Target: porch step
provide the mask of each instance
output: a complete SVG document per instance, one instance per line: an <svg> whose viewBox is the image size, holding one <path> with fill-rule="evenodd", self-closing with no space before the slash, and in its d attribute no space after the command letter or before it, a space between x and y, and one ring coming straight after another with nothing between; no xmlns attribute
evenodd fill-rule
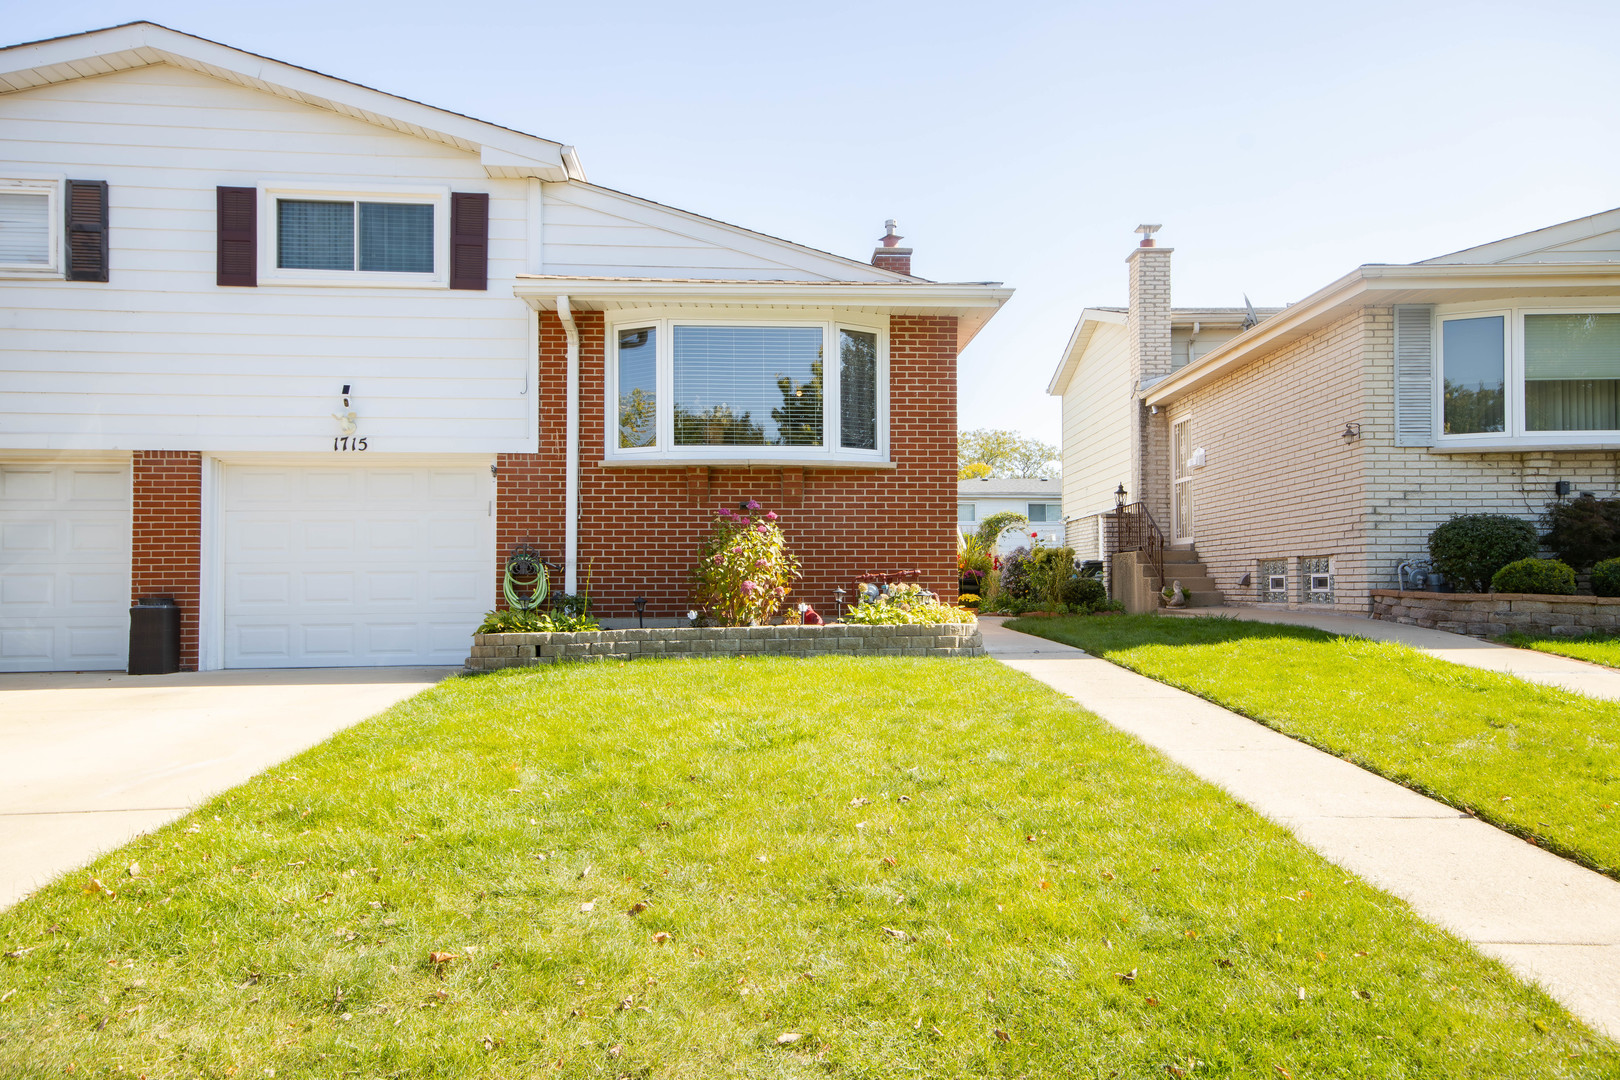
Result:
<svg viewBox="0 0 1620 1080"><path fill-rule="evenodd" d="M1165 586L1179 580L1186 595L1188 608L1212 608L1225 606L1224 595L1210 576L1194 548L1177 548L1165 547L1163 551ZM1138 564L1143 590L1150 592L1158 589L1158 579L1150 564L1143 562Z"/></svg>

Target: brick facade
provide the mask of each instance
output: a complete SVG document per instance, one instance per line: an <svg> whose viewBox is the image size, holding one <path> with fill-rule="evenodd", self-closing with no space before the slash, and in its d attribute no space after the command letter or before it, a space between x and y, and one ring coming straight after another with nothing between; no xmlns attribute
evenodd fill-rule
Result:
<svg viewBox="0 0 1620 1080"><path fill-rule="evenodd" d="M1141 388L1172 373L1171 248L1138 247L1127 258L1129 270L1129 305L1126 327L1133 388ZM1169 429L1164 409L1154 413L1146 406L1135 401L1131 479L1127 502L1144 501L1151 515L1168 534L1170 528L1169 473L1168 465Z"/></svg>
<svg viewBox="0 0 1620 1080"><path fill-rule="evenodd" d="M136 451L132 457L132 602L146 596L172 596L181 611L181 670L198 669L198 612L201 565L201 457L199 453L179 451Z"/></svg>
<svg viewBox="0 0 1620 1080"><path fill-rule="evenodd" d="M890 468L603 466L606 366L604 319L600 313L575 312L580 338L580 464L579 580L582 587L588 571L594 610L604 616L632 615L636 595L646 595L649 618L683 614L691 604L690 570L717 508L753 498L780 514L787 539L804 572L788 602L808 601L820 611L835 612L835 588L850 588L862 572L919 569L924 586L952 600L956 593L956 317L894 315L890 320ZM536 454L504 454L498 460L496 575L517 542L528 541L555 563L563 559L565 461L566 337L554 312L540 315L539 448Z"/></svg>

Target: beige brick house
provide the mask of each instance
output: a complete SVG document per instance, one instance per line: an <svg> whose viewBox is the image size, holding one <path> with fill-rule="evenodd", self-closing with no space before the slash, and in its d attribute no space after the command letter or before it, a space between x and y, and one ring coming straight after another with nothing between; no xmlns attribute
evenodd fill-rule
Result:
<svg viewBox="0 0 1620 1080"><path fill-rule="evenodd" d="M1167 573L1203 581L1204 600L1367 611L1370 589L1396 587L1399 563L1425 557L1427 533L1455 513L1493 512L1535 519L1560 490L1610 495L1620 488L1620 208L1410 265L1367 264L1281 310L1176 309L1170 306L1171 249L1154 244L1151 225L1129 259L1129 307L1085 309L1048 389L1063 400L1063 505L1070 541L1082 557L1099 557L1116 500L1144 506L1170 550Z"/></svg>

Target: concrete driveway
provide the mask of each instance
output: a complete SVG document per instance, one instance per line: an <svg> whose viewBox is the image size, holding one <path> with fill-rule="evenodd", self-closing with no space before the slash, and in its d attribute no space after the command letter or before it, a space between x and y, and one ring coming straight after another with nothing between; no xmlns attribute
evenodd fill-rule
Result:
<svg viewBox="0 0 1620 1080"><path fill-rule="evenodd" d="M111 672L0 675L0 911L61 874L144 832L178 818L216 794L443 679L455 668L369 668L185 673L163 676L131 676Z"/></svg>

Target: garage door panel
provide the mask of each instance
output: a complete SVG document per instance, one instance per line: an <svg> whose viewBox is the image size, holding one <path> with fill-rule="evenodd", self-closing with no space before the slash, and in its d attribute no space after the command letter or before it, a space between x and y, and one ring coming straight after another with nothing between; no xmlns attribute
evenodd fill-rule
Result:
<svg viewBox="0 0 1620 1080"><path fill-rule="evenodd" d="M255 467L250 485L239 485L237 466L223 472L226 663L230 666L293 666L456 663L465 658L470 632L493 601L488 510L488 464L459 467L286 466L278 483ZM270 540L271 521L283 530Z"/></svg>
<svg viewBox="0 0 1620 1080"><path fill-rule="evenodd" d="M130 474L122 463L0 463L0 671L120 669L126 666L130 588Z"/></svg>

